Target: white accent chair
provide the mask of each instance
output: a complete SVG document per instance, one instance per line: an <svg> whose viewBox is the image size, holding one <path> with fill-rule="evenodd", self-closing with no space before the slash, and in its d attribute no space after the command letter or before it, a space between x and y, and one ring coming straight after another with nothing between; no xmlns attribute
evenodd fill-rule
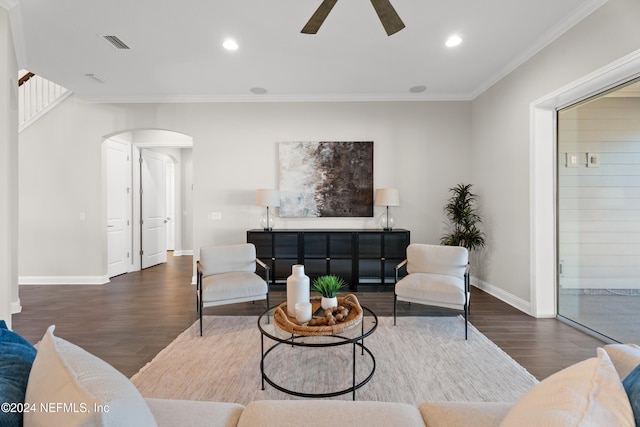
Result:
<svg viewBox="0 0 640 427"><path fill-rule="evenodd" d="M465 341L468 336L469 293L469 264L468 249L458 246L446 246L412 243L407 248L407 258L395 267L394 316L394 325L396 324L397 310L397 301L403 301L425 305L464 310L465 328ZM407 275L399 280L399 270L406 265Z"/></svg>
<svg viewBox="0 0 640 427"><path fill-rule="evenodd" d="M269 308L269 267L262 261L256 257L256 249L253 243L220 246L206 246L200 248L200 258L197 264L197 276L196 299L200 322L200 333L202 337L202 308L250 301L262 300L266 299ZM256 273L256 265L260 265L264 271L264 278Z"/></svg>

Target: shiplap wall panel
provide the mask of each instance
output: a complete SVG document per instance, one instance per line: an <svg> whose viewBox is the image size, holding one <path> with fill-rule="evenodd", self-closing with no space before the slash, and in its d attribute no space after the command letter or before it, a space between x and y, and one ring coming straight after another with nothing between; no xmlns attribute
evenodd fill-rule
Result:
<svg viewBox="0 0 640 427"><path fill-rule="evenodd" d="M558 199L560 286L564 289L640 289L640 99L605 97L559 113L558 128ZM587 167L587 153L596 153L599 157L599 167ZM578 155L578 165L574 167L566 165L566 153Z"/></svg>

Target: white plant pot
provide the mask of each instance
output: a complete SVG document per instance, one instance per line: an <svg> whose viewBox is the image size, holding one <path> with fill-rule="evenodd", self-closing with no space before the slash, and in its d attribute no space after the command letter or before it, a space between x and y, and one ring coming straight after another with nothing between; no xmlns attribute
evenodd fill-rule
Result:
<svg viewBox="0 0 640 427"><path fill-rule="evenodd" d="M333 307L338 307L337 297L330 298L322 297L321 300L321 305L322 309L327 309Z"/></svg>

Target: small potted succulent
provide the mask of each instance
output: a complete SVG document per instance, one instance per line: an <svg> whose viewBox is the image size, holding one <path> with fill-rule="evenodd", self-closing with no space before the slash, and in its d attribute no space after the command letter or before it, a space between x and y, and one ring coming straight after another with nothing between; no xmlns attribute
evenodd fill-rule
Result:
<svg viewBox="0 0 640 427"><path fill-rule="evenodd" d="M321 303L321 307L325 309L338 306L337 299L337 293L346 283L343 279L334 275L325 275L317 277L313 282L312 287L313 291L319 292L322 296Z"/></svg>

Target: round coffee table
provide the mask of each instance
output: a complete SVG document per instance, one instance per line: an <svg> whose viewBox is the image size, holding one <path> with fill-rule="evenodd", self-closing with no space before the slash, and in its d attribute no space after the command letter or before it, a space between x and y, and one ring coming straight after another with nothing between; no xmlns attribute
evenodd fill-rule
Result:
<svg viewBox="0 0 640 427"><path fill-rule="evenodd" d="M272 317L277 306L273 306L266 311L258 318L258 327L261 333L261 359L260 366L262 381L262 390L265 390L265 381L275 388L283 392L300 397L317 398L332 397L352 393L353 400L355 400L355 392L370 380L374 374L376 365L374 357L370 349L365 346L364 339L369 336L376 330L378 323L377 316L369 309L363 306L363 320L339 334L321 336L292 334L278 327ZM273 379L268 372L272 364L278 364L278 352L290 347L306 349L316 348L332 348L350 345L352 350L351 373L351 386L334 391L314 392L295 390L277 380ZM370 365L362 379L356 380L357 347L360 349L360 355L367 358ZM296 370L300 373L311 366L294 366L290 365L286 368L291 371L292 376L296 377ZM265 339L275 341L265 345ZM336 375L344 375L344 372L336 372ZM333 352L326 357L335 357ZM333 362L329 359L328 364Z"/></svg>

